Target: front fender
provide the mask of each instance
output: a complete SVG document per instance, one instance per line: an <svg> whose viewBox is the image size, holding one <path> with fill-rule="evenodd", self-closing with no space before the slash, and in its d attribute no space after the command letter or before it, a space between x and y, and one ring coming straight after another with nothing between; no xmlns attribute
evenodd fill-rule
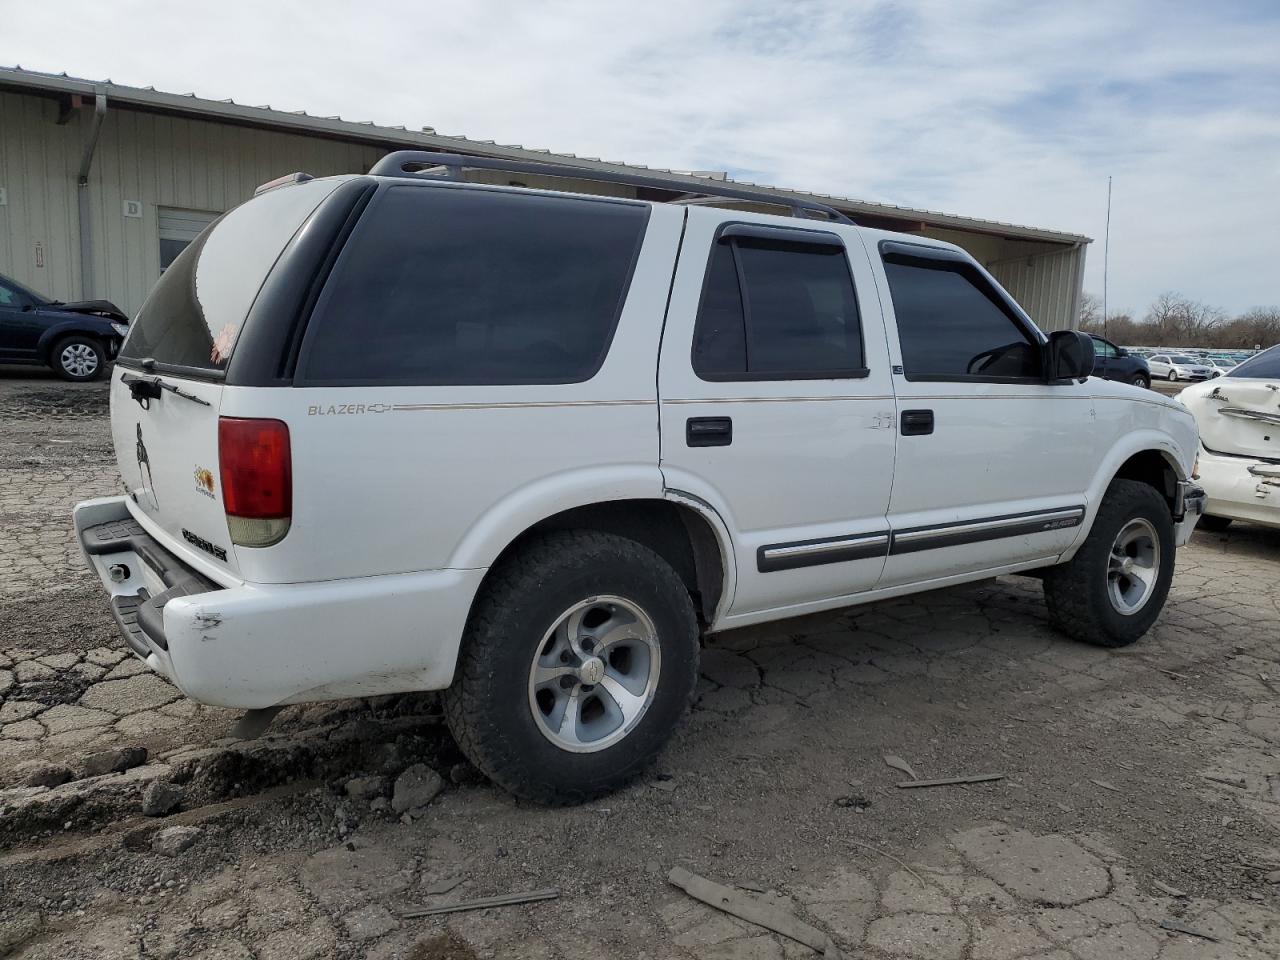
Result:
<svg viewBox="0 0 1280 960"><path fill-rule="evenodd" d="M37 355L43 363L50 361L54 346L64 337L75 334L86 335L105 341L118 337L108 322L88 320L82 317L53 321L42 333L37 343Z"/></svg>
<svg viewBox="0 0 1280 960"><path fill-rule="evenodd" d="M1150 428L1129 432L1115 440L1103 456L1086 494L1087 513L1076 538L1060 560L1066 561L1071 559L1087 537L1107 489L1125 463L1134 456L1149 451L1157 452L1174 472L1176 479L1183 482L1190 478L1196 450L1196 434L1193 426L1188 437L1178 438L1159 429Z"/></svg>

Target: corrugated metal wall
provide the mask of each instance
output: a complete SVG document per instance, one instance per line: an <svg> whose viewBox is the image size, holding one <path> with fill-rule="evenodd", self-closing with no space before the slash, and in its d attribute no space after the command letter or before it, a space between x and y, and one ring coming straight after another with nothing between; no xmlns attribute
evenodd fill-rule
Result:
<svg viewBox="0 0 1280 960"><path fill-rule="evenodd" d="M0 207L0 271L55 298L105 297L134 315L160 272L158 207L221 213L248 198L258 184L299 169L318 176L365 172L385 151L375 147L121 109L108 109L90 176L93 290L81 291L76 177L90 110L78 111L66 125L58 126L58 103L52 99L0 93L0 187L6 188L8 204ZM141 217L126 216L126 201L139 201ZM36 264L35 243L43 244L43 267Z"/></svg>
<svg viewBox="0 0 1280 960"><path fill-rule="evenodd" d="M82 136L79 117L64 125L57 125L58 107L56 101L0 92L0 186L5 190L6 204L0 207L0 272L42 293L64 300L79 299L79 263L76 182Z"/></svg>
<svg viewBox="0 0 1280 960"><path fill-rule="evenodd" d="M1079 297L1083 280L1086 246L1081 246L998 259L985 265L1002 286L1019 302L1040 328L1046 331L1076 329L1079 322Z"/></svg>
<svg viewBox="0 0 1280 960"><path fill-rule="evenodd" d="M299 169L318 175L365 172L385 151L378 147L109 107L90 175L93 289L81 290L76 176L92 109L76 110L62 126L56 99L0 92L0 187L6 191L7 203L0 206L0 272L60 300L106 297L134 315L160 273L159 207L218 214L247 199L258 184ZM922 233L960 244L985 265L1044 330L1068 329L1076 324L1086 248L1059 244L1010 240L991 235L928 227ZM514 179L529 185L626 196L636 193L631 187L479 171L469 179L501 183ZM128 201L134 209L140 216L125 215Z"/></svg>
<svg viewBox="0 0 1280 960"><path fill-rule="evenodd" d="M984 234L970 234L959 231L928 228L922 234L960 245L976 258L1018 302L1043 331L1074 329L1078 326L1079 297L1083 282L1086 247L1062 244L1007 239Z"/></svg>

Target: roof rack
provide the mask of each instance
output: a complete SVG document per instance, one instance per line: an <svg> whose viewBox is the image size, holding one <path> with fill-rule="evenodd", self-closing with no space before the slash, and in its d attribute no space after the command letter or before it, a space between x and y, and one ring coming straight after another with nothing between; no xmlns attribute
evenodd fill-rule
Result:
<svg viewBox="0 0 1280 960"><path fill-rule="evenodd" d="M812 201L726 186L716 182L698 183L671 180L658 177L602 171L566 164L547 163L424 151L407 150L388 153L368 171L371 176L416 178L432 170L443 169L443 179L462 181L464 168L495 170L506 172L568 178L662 190L682 194L670 203L704 203L725 199L757 203L788 208L794 217L828 220L853 226L851 218L830 206Z"/></svg>

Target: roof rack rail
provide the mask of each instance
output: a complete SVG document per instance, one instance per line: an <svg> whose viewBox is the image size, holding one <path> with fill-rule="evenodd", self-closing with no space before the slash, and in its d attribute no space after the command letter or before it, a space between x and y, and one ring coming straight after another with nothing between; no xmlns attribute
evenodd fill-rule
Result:
<svg viewBox="0 0 1280 960"><path fill-rule="evenodd" d="M374 164L368 175L413 178L435 168L444 169L444 179L462 181L464 168L495 170L506 172L569 178L663 190L679 194L672 202L707 202L701 198L737 200L789 208L792 216L811 219L824 219L853 226L849 217L831 206L812 201L726 186L719 182L675 181L659 177L601 171L567 164L547 163L424 151L405 150L389 153Z"/></svg>

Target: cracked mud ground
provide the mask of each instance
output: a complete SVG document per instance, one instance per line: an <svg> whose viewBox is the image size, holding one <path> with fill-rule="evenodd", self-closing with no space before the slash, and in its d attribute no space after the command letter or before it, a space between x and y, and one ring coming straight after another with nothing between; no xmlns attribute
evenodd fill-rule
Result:
<svg viewBox="0 0 1280 960"><path fill-rule="evenodd" d="M619 794L579 808L550 810L522 805L477 779L448 739L429 696L289 708L260 742L225 741L232 714L197 706L123 657L105 602L75 554L68 513L76 499L115 491L103 389L6 372L0 380L0 947L21 958L596 957L792 958L814 951L696 902L665 881L673 865L751 892L830 934L847 957L1122 960L1280 957L1280 701L1280 533L1242 527L1223 535L1200 534L1182 551L1169 605L1151 635L1124 652L1076 645L1047 628L1038 581L1007 578L864 608L720 635L705 649L698 705L652 775ZM557 901L402 921L398 908L556 886ZM444 775L443 791L401 816L391 805L396 778L423 762ZM921 778L1003 773L1003 781L902 791L884 755L904 757ZM157 783L175 791L166 816L143 816Z"/></svg>

